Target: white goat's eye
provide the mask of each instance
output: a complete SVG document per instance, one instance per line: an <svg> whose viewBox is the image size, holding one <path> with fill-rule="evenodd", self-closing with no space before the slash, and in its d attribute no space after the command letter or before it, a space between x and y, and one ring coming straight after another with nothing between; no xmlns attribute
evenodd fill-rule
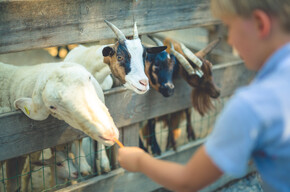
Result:
<svg viewBox="0 0 290 192"><path fill-rule="evenodd" d="M62 166L64 165L60 162L57 162L56 165L58 166Z"/></svg>
<svg viewBox="0 0 290 192"><path fill-rule="evenodd" d="M50 109L57 109L53 106L50 106Z"/></svg>
<svg viewBox="0 0 290 192"><path fill-rule="evenodd" d="M89 80L91 80L91 76L89 76Z"/></svg>

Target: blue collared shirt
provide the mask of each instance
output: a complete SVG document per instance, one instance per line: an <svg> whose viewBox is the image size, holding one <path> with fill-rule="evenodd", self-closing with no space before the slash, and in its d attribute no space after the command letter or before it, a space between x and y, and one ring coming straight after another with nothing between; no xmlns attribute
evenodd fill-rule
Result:
<svg viewBox="0 0 290 192"><path fill-rule="evenodd" d="M252 158L265 183L269 186L277 191L290 191L290 43L288 43L273 54L262 67L250 85L241 88L237 90L225 107L218 118L212 133L209 136L205 144L206 151L216 165L225 173L237 177L244 175L247 169L248 161Z"/></svg>

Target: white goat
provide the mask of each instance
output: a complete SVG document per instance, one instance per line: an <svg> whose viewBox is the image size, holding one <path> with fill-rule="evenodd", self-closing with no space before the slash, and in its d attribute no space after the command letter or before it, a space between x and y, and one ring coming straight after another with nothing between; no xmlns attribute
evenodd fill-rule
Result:
<svg viewBox="0 0 290 192"><path fill-rule="evenodd" d="M50 186L53 187L57 185L66 183L69 179L73 180L78 178L78 172L76 167L75 166L74 161L75 157L74 157L73 153L69 152L65 145L60 145L62 146L57 146L55 149L51 147L51 154L50 158L42 159L38 159L41 155L41 151L37 152L31 154L30 157L25 165L23 173L26 175L22 177L22 182L21 191L25 192L29 191L29 180L31 176L31 168L35 166L49 166L51 178L50 179Z"/></svg>
<svg viewBox="0 0 290 192"><path fill-rule="evenodd" d="M95 140L109 146L114 144L113 138L119 138L119 133L104 103L104 97L103 92L99 84L85 68L75 63L66 62L42 64L33 66L28 66L18 67L5 64L0 62L0 113L16 110L15 109L20 109L30 118L36 120L45 120L50 114L58 119L63 120L71 126L82 131ZM7 177L14 177L21 174L25 161L25 156L7 160L6 165ZM17 177L8 181L7 188L8 191L17 191L19 187L17 184ZM18 170L15 169L15 165L18 160Z"/></svg>

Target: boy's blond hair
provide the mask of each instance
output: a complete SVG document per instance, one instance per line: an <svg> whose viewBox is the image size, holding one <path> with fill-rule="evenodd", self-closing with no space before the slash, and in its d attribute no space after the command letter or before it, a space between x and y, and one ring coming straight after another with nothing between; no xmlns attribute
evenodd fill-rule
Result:
<svg viewBox="0 0 290 192"><path fill-rule="evenodd" d="M281 25L282 28L288 32L290 32L290 18L289 20L290 12L290 0L211 0L211 9L212 13L215 17L220 18L223 16L228 16L235 15L240 16L246 18L250 17L252 12L255 10L262 10L269 14L270 15L276 17L280 21Z"/></svg>

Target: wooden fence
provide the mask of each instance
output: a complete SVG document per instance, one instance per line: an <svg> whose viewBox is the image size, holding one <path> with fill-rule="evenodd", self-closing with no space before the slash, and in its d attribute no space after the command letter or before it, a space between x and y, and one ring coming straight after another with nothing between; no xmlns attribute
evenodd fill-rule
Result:
<svg viewBox="0 0 290 192"><path fill-rule="evenodd" d="M0 54L25 50L76 43L92 42L104 39L112 38L115 36L113 32L109 32L107 25L102 21L106 19L113 23L127 35L132 34L133 19L137 22L139 34L142 34L216 24L220 22L210 17L209 0L186 0L182 1L170 0L124 0L109 0L105 1L89 0L21 0L0 0ZM121 87L115 88L105 92L106 104L117 126L120 130L120 136L125 145L138 146L138 122L191 107L190 95L192 90L183 79L176 79L175 83L176 87L175 94L171 97L165 98L152 89L147 94L138 95ZM42 121L33 121L18 111L0 115L0 161L72 141L86 135L74 129L68 128L67 124L52 117ZM141 189L145 191L151 191L161 187L142 174L136 173L129 173L120 168L103 176L99 176L61 190L59 191L137 191ZM229 97L237 87L248 83L253 74L245 69L242 61L233 61L214 66L213 74L216 85L222 89L221 97ZM177 152L169 151L163 154L160 158L184 163L188 160L202 140L198 142L190 143L180 148Z"/></svg>

